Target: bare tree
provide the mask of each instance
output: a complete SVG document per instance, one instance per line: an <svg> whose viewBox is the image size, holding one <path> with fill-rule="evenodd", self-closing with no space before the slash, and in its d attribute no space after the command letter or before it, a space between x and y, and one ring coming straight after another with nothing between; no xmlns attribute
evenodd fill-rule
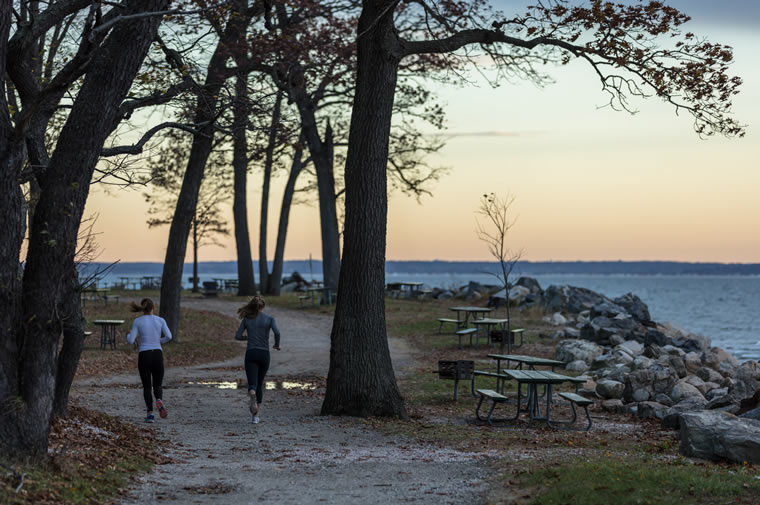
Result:
<svg viewBox="0 0 760 505"><path fill-rule="evenodd" d="M510 276L515 265L522 256L522 251L510 248L508 244L508 234L516 221L516 217L512 217L510 209L515 199L514 195L509 193L503 198L491 193L482 195L479 208L476 213L482 217L484 222L477 221L477 237L486 244L491 255L498 262L500 271L494 274L504 288L507 324L507 335L502 335L501 344L501 351L503 352L507 337L511 339L510 299Z"/></svg>

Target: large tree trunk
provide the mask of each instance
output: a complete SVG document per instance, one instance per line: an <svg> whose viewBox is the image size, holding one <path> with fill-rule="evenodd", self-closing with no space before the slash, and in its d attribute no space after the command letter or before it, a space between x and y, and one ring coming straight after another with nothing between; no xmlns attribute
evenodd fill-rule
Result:
<svg viewBox="0 0 760 505"><path fill-rule="evenodd" d="M200 293L199 284L198 261L198 250L199 246L198 233L197 225L198 227L197 216L193 216L192 227L193 261L193 274L192 293Z"/></svg>
<svg viewBox="0 0 760 505"><path fill-rule="evenodd" d="M204 175L205 167L213 145L214 123L217 113L218 98L222 87L227 76L226 63L235 51L234 45L246 28L252 16L245 0L235 0L226 28L210 60L205 84L197 99L196 105L195 124L205 124L198 133L194 135L191 151L170 229L162 276L160 312L176 340L179 336L180 299L182 287L182 272L191 223L196 208L200 186Z"/></svg>
<svg viewBox="0 0 760 505"><path fill-rule="evenodd" d="M322 406L322 414L344 414L362 416L407 416L403 400L397 387L387 341L384 298L387 201L387 187L386 172L390 127L399 60L384 49L384 41L393 34L392 10L383 2L365 2L359 23L357 78L346 165L346 215L343 256L337 304L331 337L330 365L325 399Z"/></svg>
<svg viewBox="0 0 760 505"><path fill-rule="evenodd" d="M270 280L271 294L279 296L281 289L281 280L283 271L285 246L289 220L289 215L295 190L295 186L297 178L303 168L302 157L302 151L299 147L295 152L289 176L284 191L279 221L277 239L271 275Z"/></svg>
<svg viewBox="0 0 760 505"><path fill-rule="evenodd" d="M6 358L20 363L15 388L2 393L2 403L11 409L3 409L2 432L0 452L40 457L45 456L56 385L57 351L58 341L63 327L59 311L61 300L78 295L68 281L73 268L78 231L93 172L105 140L115 123L119 106L126 95L154 37L161 18L157 16L129 18L129 14L164 10L169 0L142 0L131 3L125 14L127 18L117 25L94 56L46 171L39 178L41 194L35 213L24 272L22 302L22 322L18 333L23 343L16 354Z"/></svg>
<svg viewBox="0 0 760 505"><path fill-rule="evenodd" d="M247 216L247 138L246 133L248 120L247 93L247 75L238 75L235 84L236 98L233 110L234 117L233 130L233 160L234 182L233 216L237 255L237 266L239 286L237 295L241 296L256 295L256 287L253 267ZM263 290L264 279L259 278Z"/></svg>
<svg viewBox="0 0 760 505"><path fill-rule="evenodd" d="M15 426L11 426L11 412L21 406L16 402L18 382L18 349L20 344L17 330L21 307L20 301L21 281L19 266L19 254L24 236L24 210L23 197L18 181L20 168L24 157L23 141L15 136L3 85L0 92L0 214L3 218L3 225L0 229L0 309L0 441L15 435ZM6 72L8 41L13 6L13 2L0 2L0 75L5 76ZM1 454L5 447L0 447Z"/></svg>
<svg viewBox="0 0 760 505"><path fill-rule="evenodd" d="M265 155L265 160L262 187L259 244L259 264L261 292L265 294L273 294L273 288L268 268L267 245L268 223L268 208L272 168L274 161L274 153L277 142L277 131L280 120L282 96L282 91L277 93L272 115Z"/></svg>
<svg viewBox="0 0 760 505"><path fill-rule="evenodd" d="M69 395L71 387L78 365L79 360L84 346L84 319L81 309L80 287L76 267L69 272L68 279L72 291L78 295L68 296L61 300L60 312L63 326L63 343L58 356L53 413L60 416L66 415Z"/></svg>
<svg viewBox="0 0 760 505"><path fill-rule="evenodd" d="M334 290L338 288L340 269L340 247L333 168L333 160L332 137L329 125L328 125L324 143L320 138L312 103L300 97L305 94L299 93L297 96L302 128L316 170L319 201L322 247L323 279L324 285Z"/></svg>

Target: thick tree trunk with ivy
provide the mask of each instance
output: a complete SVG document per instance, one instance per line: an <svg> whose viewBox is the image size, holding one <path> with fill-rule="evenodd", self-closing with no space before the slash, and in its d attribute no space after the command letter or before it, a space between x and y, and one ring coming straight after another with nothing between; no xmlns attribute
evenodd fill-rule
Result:
<svg viewBox="0 0 760 505"><path fill-rule="evenodd" d="M120 21L94 56L46 170L39 178L41 192L35 213L23 277L21 303L9 301L2 312L17 313L17 307L21 306L21 322L3 335L3 352L0 391L1 416L0 423L0 453L42 457L47 453L47 441L56 388L58 342L64 327L60 312L63 300L79 296L69 281L74 264L78 232L93 172L105 140L116 120L117 113L156 33L161 16L144 16ZM158 11L166 8L168 0L143 0L131 2L125 14ZM0 275L4 281L17 273L19 249L12 262L3 261ZM14 244L18 239L12 225L0 230L0 244ZM16 182L15 188L2 187L2 206L12 206L6 200L20 191ZM4 7L0 7L0 25L4 25ZM18 282L10 282L7 287L17 289ZM0 288L4 295L10 291L4 286ZM2 119L1 129L8 124Z"/></svg>
<svg viewBox="0 0 760 505"><path fill-rule="evenodd" d="M390 127L399 60L384 49L385 36L393 30L392 19L393 10L373 2L365 2L359 22L358 68L346 166L346 217L343 255L337 304L331 337L330 365L325 399L321 409L323 414L370 416L407 416L403 401L397 386L390 356L386 331L384 298L387 201L387 187L386 170Z"/></svg>

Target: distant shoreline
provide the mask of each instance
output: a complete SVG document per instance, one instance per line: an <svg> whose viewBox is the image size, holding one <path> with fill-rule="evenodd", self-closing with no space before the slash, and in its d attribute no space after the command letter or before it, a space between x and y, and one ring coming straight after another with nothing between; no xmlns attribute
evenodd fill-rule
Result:
<svg viewBox="0 0 760 505"><path fill-rule="evenodd" d="M521 261L514 266L513 274L518 275L580 274L589 275L723 275L756 276L760 275L760 263L703 263L664 261L573 261L543 262ZM493 273L499 270L496 262L454 261L435 260L431 261L399 261L391 260L386 262L386 273L431 274L474 274ZM162 268L162 262L118 262L110 270L111 275L129 275L135 273L160 275ZM322 268L320 260L285 260L284 272L321 273ZM237 263L233 261L221 261L219 262L199 262L199 271L223 274L237 274ZM106 267L112 263L97 262L82 265L88 269L98 269ZM184 273L192 272L192 263L184 263ZM254 272L258 273L258 261L254 261Z"/></svg>

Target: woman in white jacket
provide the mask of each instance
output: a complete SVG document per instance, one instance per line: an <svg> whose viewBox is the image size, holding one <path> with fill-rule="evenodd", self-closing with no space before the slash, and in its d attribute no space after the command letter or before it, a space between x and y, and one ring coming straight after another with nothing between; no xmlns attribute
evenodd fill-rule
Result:
<svg viewBox="0 0 760 505"><path fill-rule="evenodd" d="M169 414L162 401L162 384L164 372L163 354L161 345L170 341L172 337L165 320L158 316L153 315L154 304L151 299L145 298L138 304L131 302L131 312L143 312L142 316L137 317L133 322L131 330L127 336L127 341L132 345L139 335L138 369L143 387L143 391L147 412L145 422L150 423L154 422L153 407L153 397L150 390L155 396L156 407L161 418L166 418Z"/></svg>

